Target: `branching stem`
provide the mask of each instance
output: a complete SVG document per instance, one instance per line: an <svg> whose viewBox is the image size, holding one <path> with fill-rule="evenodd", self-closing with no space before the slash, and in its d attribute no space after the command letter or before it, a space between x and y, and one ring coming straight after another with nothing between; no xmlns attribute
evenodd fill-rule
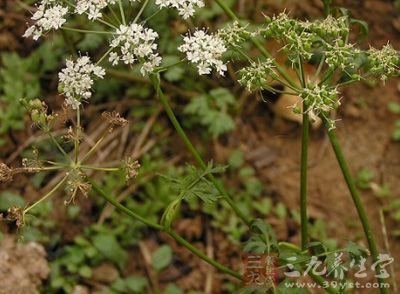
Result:
<svg viewBox="0 0 400 294"><path fill-rule="evenodd" d="M174 127L180 137L194 158L202 169L206 169L207 165L206 164L194 146L188 137L178 121L169 103L167 98L164 94L160 86L160 80L159 75L152 75L151 78L152 83L160 100L163 105L167 115ZM247 225L251 224L252 220L247 217L237 206L221 184L219 182L212 174L208 174L207 177L211 181L222 196L234 211Z"/></svg>
<svg viewBox="0 0 400 294"><path fill-rule="evenodd" d="M148 220L134 212L120 203L113 197L104 192L98 185L92 182L92 186L95 191L103 198L119 210L127 215L132 218L139 221L148 226L152 228L166 233L180 244L197 256L217 269L237 279L242 280L242 276L238 273L230 269L209 257L200 250L191 244L186 240L180 236L173 230L167 230L162 226L156 223L154 223Z"/></svg>

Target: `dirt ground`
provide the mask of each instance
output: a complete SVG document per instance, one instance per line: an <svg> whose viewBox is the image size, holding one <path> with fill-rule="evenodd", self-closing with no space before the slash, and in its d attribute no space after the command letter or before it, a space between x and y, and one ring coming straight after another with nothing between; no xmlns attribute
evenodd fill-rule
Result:
<svg viewBox="0 0 400 294"><path fill-rule="evenodd" d="M250 97L237 121L237 130L225 140L216 142L207 146L210 158L215 158L217 162L224 162L231 151L240 148L245 152L247 162L253 165L264 185L265 192L276 200L283 201L287 207L299 210L299 178L301 129L297 123L287 121L275 115L272 110L272 102L265 102L257 97ZM400 196L400 144L392 141L391 137L396 117L387 110L387 104L391 101L400 102L400 79L392 79L384 85L378 84L374 86L363 84L346 88L343 92L343 104L337 115L337 134L354 175L362 168L367 168L377 172L377 184L389 183L393 196ZM326 135L320 128L312 131L309 157L310 161L309 178L309 209L311 221L322 219L328 224L328 234L338 240L339 244L344 245L350 240L366 245L357 214ZM369 45L380 47L390 40L395 48L400 48L400 15L394 10L392 1L362 0L341 0L334 3L350 9L355 17L367 21L370 29L369 41L361 44L365 47ZM227 278L217 273L162 234L161 239L169 243L185 266L183 270L173 267L161 275L159 283L162 285L172 281L184 289L213 289L212 293L227 293L222 287L222 281ZM204 215L182 220L177 225L177 230L190 240L196 240L196 246L215 256L217 260L238 269L240 265L239 248L227 240L222 233L211 229L206 224ZM313 18L321 15L322 7L319 0L298 1L294 0L282 1L273 0L255 1L244 0L239 2L239 11L246 13L247 2L253 2L260 12L255 13L255 19L261 19L261 11L266 11L270 14L281 11L285 7L299 17ZM4 27L0 28L0 50L20 49L24 45L16 35L21 35L21 24L26 21L17 15L8 15ZM386 203L374 195L372 191L362 190L361 194L382 252L387 252L382 233L382 225L379 219L379 208ZM400 282L400 265L396 261L400 259L400 239L389 233L399 228L399 224L387 217L386 222L390 252L395 258L396 279ZM299 243L299 228L289 222L284 222L268 217L267 222L272 222L280 239ZM10 134L10 144L1 150L3 158L9 158L21 142L32 134L29 128L25 134ZM80 231L82 225L90 221L90 215L82 215L76 229L69 227L70 238ZM12 187L31 192L29 197L35 198L37 192L28 187L26 179L22 179ZM153 239L143 240L143 248L153 248L155 244ZM0 2L0 20L4 15L7 2ZM182 145L178 145L176 152L184 153ZM85 204L89 213L91 204ZM191 136L197 136L192 131ZM95 121L92 129L96 128Z"/></svg>

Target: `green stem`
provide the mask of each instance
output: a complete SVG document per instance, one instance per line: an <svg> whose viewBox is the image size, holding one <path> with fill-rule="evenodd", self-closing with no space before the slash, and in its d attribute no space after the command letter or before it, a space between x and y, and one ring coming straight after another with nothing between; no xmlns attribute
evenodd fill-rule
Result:
<svg viewBox="0 0 400 294"><path fill-rule="evenodd" d="M340 292L334 288L330 286L327 286L327 284L326 280L322 277L318 275L316 275L311 272L308 272L309 276L318 284L327 292L331 294L339 294Z"/></svg>
<svg viewBox="0 0 400 294"><path fill-rule="evenodd" d="M104 135L99 138L99 139L91 148L82 158L80 161L80 163L82 163L86 161L92 154L103 140L105 137L105 135Z"/></svg>
<svg viewBox="0 0 400 294"><path fill-rule="evenodd" d="M379 254L376 242L371 228L369 222L368 217L352 176L341 148L336 135L335 130L329 128L329 124L328 119L322 116L326 129L327 129L329 138L336 157L352 198L362 224L363 228L373 260L374 262L378 260L378 256ZM380 288L380 293L384 294L388 293L386 288ZM379 265L375 268L378 275L380 273L381 267ZM378 279L379 284L385 283L385 279Z"/></svg>
<svg viewBox="0 0 400 294"><path fill-rule="evenodd" d="M307 107L303 101L303 120L302 129L301 152L300 182L300 204L301 226L301 241L302 249L305 250L308 245L308 224L307 201L307 183L308 161L309 128L310 130L309 116L307 112ZM302 58L299 56L298 60L299 66L299 77L302 88L306 88L306 83Z"/></svg>
<svg viewBox="0 0 400 294"><path fill-rule="evenodd" d="M71 159L67 154L66 152L59 143L54 137L51 133L50 131L46 131L46 133L50 138L56 146L61 153L63 154L66 159L71 160Z"/></svg>
<svg viewBox="0 0 400 294"><path fill-rule="evenodd" d="M177 132L184 143L190 152L201 168L206 169L207 166L196 149L193 145L178 121L169 103L167 98L162 91L160 84L160 80L159 75L152 75L151 80L159 98L164 107L166 113ZM243 212L239 209L223 187L212 174L208 174L207 177L211 181L222 196L234 211L247 225L251 224L252 220L245 216Z"/></svg>
<svg viewBox="0 0 400 294"><path fill-rule="evenodd" d="M97 184L92 181L91 182L92 188L93 188L96 193L97 193L108 202L114 206L116 208L127 215L134 219L139 221L148 226L154 229L162 231L164 230L164 227L156 223L154 223L148 220L129 209L120 203L113 197L104 192Z"/></svg>
<svg viewBox="0 0 400 294"><path fill-rule="evenodd" d="M175 232L173 231L167 231L167 233L179 243L183 246L185 247L189 250L194 254L222 272L223 272L232 276L240 280L242 280L242 276L238 273L228 268L209 257L180 236Z"/></svg>
<svg viewBox="0 0 400 294"><path fill-rule="evenodd" d="M83 33L100 34L107 34L111 35L114 33L107 31L100 31L90 30L80 29L68 27L63 26L63 27L60 28L67 31L70 31Z"/></svg>
<svg viewBox="0 0 400 294"><path fill-rule="evenodd" d="M80 118L80 107L78 107L77 110L77 117L76 136L74 146L74 161L76 165L78 162L79 144L80 144L79 142L80 128L81 123Z"/></svg>
<svg viewBox="0 0 400 294"><path fill-rule="evenodd" d="M39 200L32 205L23 210L25 215L29 210L30 210L37 206L39 204L47 199L59 189L61 185L65 182L68 177L68 175L66 175L58 184Z"/></svg>
<svg viewBox="0 0 400 294"><path fill-rule="evenodd" d="M123 25L126 25L126 21L123 8L122 1L120 0L118 0L119 7L122 21Z"/></svg>
<svg viewBox="0 0 400 294"><path fill-rule="evenodd" d="M171 237L194 254L203 260L219 270L240 280L242 280L242 276L238 273L228 268L211 258L195 247L186 240L180 236L172 230L167 230L162 226L156 223L154 223L142 217L120 203L113 197L104 192L98 185L93 182L91 182L93 189L103 198L122 212L134 219L137 220L154 229L165 232Z"/></svg>
<svg viewBox="0 0 400 294"><path fill-rule="evenodd" d="M146 7L149 2L149 0L146 0L143 4L138 13L135 17L134 21L132 22L136 23L140 17Z"/></svg>
<svg viewBox="0 0 400 294"><path fill-rule="evenodd" d="M101 167L86 165L81 165L80 167L83 169L87 169L99 171L117 171L121 170L121 168L115 167Z"/></svg>
<svg viewBox="0 0 400 294"><path fill-rule="evenodd" d="M145 19L144 18L143 23L145 23L157 15L164 10L160 9L158 9L158 10L149 16Z"/></svg>
<svg viewBox="0 0 400 294"><path fill-rule="evenodd" d="M309 132L309 118L308 114L304 112L303 115L302 136L301 147L301 158L300 181L300 203L301 225L301 239L302 249L305 250L308 245L308 226L307 203L307 180L308 158L308 154Z"/></svg>

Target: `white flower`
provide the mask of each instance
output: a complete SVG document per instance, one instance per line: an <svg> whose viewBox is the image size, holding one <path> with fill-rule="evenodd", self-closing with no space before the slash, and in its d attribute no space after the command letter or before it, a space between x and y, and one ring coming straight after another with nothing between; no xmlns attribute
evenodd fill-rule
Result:
<svg viewBox="0 0 400 294"><path fill-rule="evenodd" d="M156 51L157 49L157 45L155 41L158 37L157 33L151 29L146 28L139 24L131 23L129 26L121 25L116 31L114 38L111 42L110 46L119 51L110 53L109 60L114 66L120 61L130 65L139 60L143 64L140 72L144 75L153 71L161 62L161 58Z"/></svg>
<svg viewBox="0 0 400 294"><path fill-rule="evenodd" d="M196 7L197 8L205 7L204 6L204 1L202 0L156 0L155 4L159 6L162 8L166 7L173 8L177 9L179 14L180 15L185 19L189 18L189 17L194 15Z"/></svg>
<svg viewBox="0 0 400 294"><path fill-rule="evenodd" d="M24 33L23 37L28 37L33 36L34 41L35 40L39 39L42 34L46 31L53 29L59 29L66 21L65 16L68 12L68 8L60 5L52 5L54 1L50 0L46 0L41 3L38 7L37 11L33 15L31 19L35 21L35 24L28 28Z"/></svg>
<svg viewBox="0 0 400 294"><path fill-rule="evenodd" d="M119 63L120 59L117 53L115 52L111 52L109 55L109 62L113 65L115 66L116 65Z"/></svg>
<svg viewBox="0 0 400 294"><path fill-rule="evenodd" d="M159 66L161 64L162 58L156 54L152 54L154 55L149 56L149 61L145 62L142 66L141 70L140 71L143 76L148 74L152 72L153 71L155 67Z"/></svg>
<svg viewBox="0 0 400 294"><path fill-rule="evenodd" d="M83 100L89 99L92 95L91 90L93 83L93 77L103 78L105 74L105 71L102 67L92 64L88 56L82 56L75 61L69 60L66 61L66 67L59 74L59 79L60 83L63 93L66 97L66 103L72 107L73 109L77 109Z"/></svg>
<svg viewBox="0 0 400 294"><path fill-rule="evenodd" d="M76 99L72 97L67 97L65 100L66 104L70 106L72 109L76 110L80 107L81 103L81 102Z"/></svg>
<svg viewBox="0 0 400 294"><path fill-rule="evenodd" d="M79 14L87 13L88 17L88 19L93 20L95 20L102 17L102 15L101 10L107 7L107 5L116 3L116 0L77 0L75 12Z"/></svg>
<svg viewBox="0 0 400 294"><path fill-rule="evenodd" d="M186 54L188 60L196 65L198 69L199 75L206 74L210 74L213 67L220 75L224 75L224 73L227 69L226 65L221 61L222 56L227 50L222 39L218 35L212 34L208 34L203 30L197 30L191 35L189 34L184 37L184 44L178 47L178 50Z"/></svg>

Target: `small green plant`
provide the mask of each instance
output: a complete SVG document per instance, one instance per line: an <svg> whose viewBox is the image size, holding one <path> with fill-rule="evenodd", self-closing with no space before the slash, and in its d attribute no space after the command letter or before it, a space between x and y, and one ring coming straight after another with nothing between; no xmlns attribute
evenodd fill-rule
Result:
<svg viewBox="0 0 400 294"><path fill-rule="evenodd" d="M400 141L400 119L396 120L394 126L394 130L392 134L392 139L396 141ZM388 105L388 110L394 114L400 114L400 104L396 102L390 102Z"/></svg>
<svg viewBox="0 0 400 294"><path fill-rule="evenodd" d="M185 108L183 113L191 114L199 124L203 125L214 138L216 138L223 134L230 132L235 128L235 124L231 116L227 113L230 105L231 107L235 102L234 96L232 94L228 89L222 88L218 88L210 91L207 95L203 95L195 97L192 100Z"/></svg>

